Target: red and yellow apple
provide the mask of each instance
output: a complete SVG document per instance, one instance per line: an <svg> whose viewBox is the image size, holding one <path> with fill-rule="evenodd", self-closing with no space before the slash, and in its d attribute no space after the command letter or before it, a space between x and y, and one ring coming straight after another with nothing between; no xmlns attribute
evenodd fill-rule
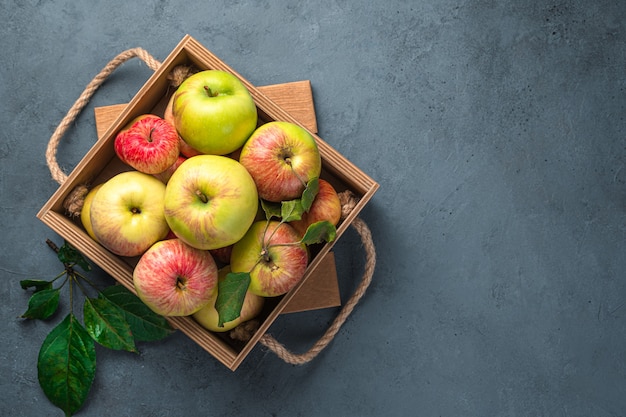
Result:
<svg viewBox="0 0 626 417"><path fill-rule="evenodd" d="M308 250L304 244L299 243L300 238L294 228L287 223L281 223L277 221L266 221L262 220L254 223L242 239L234 244L231 255L231 271L236 272L248 272L250 276L249 291L259 296L272 297L285 294L295 286L303 277L308 263Z"/></svg>
<svg viewBox="0 0 626 417"><path fill-rule="evenodd" d="M237 319L224 323L222 327L218 326L219 320L219 314L215 307L215 303L219 292L216 292L209 302L197 312L193 314L193 318L203 327L210 331L217 332L225 332L231 330L243 322L250 320L258 316L262 310L265 302L265 298L254 294L247 290L243 303L240 315ZM218 279L219 281L223 280L230 271L230 266L225 266L219 270Z"/></svg>
<svg viewBox="0 0 626 417"><path fill-rule="evenodd" d="M155 312L164 316L188 316L203 308L217 293L218 270L214 260L209 252L193 248L178 239L170 239L157 242L148 249L140 258L133 272L133 283L138 296L144 303Z"/></svg>
<svg viewBox="0 0 626 417"><path fill-rule="evenodd" d="M145 114L137 117L117 133L114 142L114 149L120 160L138 171L149 174L156 174L162 172L175 163L180 153L178 134L172 124L153 114Z"/></svg>
<svg viewBox="0 0 626 417"><path fill-rule="evenodd" d="M321 170L321 157L314 137L305 129L295 124L287 122L276 121L264 124L257 128L245 143L241 150L239 161L250 173L254 180L261 198L273 202L278 202L300 198L309 180L319 177Z"/></svg>
<svg viewBox="0 0 626 417"><path fill-rule="evenodd" d="M241 147L246 140L255 129L257 124L257 110L253 99L248 90L239 78L228 72L220 70L204 70L190 76L179 86L174 94L171 112L175 126L183 141L187 143L190 147L204 154L225 155Z"/></svg>
<svg viewBox="0 0 626 417"><path fill-rule="evenodd" d="M165 185L151 175L135 171L127 171L118 174L104 182L91 201L90 214L92 229L97 241L110 251L118 255L131 257L139 255L146 251L150 246L167 235L169 228L164 215Z"/></svg>
<svg viewBox="0 0 626 417"><path fill-rule="evenodd" d="M247 170L237 161L224 156L212 155L198 155L188 159L179 166L167 183L164 200L164 214L170 229L182 240L194 247L206 250L221 248L232 244L241 239L253 222L257 212L259 203L256 187Z"/></svg>
<svg viewBox="0 0 626 417"><path fill-rule="evenodd" d="M338 195L334 187L327 181L323 179L319 179L319 190L314 199L309 210L303 213L300 220L294 220L289 223L296 229L300 236L304 236L307 229L311 224L321 221L329 221L333 226L337 226L341 217L341 203Z"/></svg>

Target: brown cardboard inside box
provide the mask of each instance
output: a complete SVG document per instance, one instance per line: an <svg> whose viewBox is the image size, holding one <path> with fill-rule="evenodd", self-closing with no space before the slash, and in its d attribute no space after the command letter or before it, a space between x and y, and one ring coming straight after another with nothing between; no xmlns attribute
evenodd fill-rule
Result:
<svg viewBox="0 0 626 417"><path fill-rule="evenodd" d="M112 145L116 132L137 116L146 113L161 113L173 89L169 84L168 75L177 65L192 65L200 69L220 69L236 75L249 90L257 106L260 124L275 120L281 120L303 125L291 115L191 37L186 35L123 110L116 119L70 174L67 179L40 210L37 217L132 292L132 270L136 260L115 256L91 239L85 232L77 219L67 217L62 203L76 187L83 184L94 185L105 181L120 172L130 170L116 156ZM339 192L350 190L359 200L353 209L337 227L337 238L334 242L312 247L313 257L301 282L286 295L268 300L267 306L261 317L261 325L248 342L239 344L231 341L223 336L205 330L189 317L174 317L169 319L172 324L230 369L235 370L241 363L278 316L284 311L292 300L326 258L334 244L342 235L377 190L378 184L311 131L317 142L322 158L323 168L321 177L332 183Z"/></svg>

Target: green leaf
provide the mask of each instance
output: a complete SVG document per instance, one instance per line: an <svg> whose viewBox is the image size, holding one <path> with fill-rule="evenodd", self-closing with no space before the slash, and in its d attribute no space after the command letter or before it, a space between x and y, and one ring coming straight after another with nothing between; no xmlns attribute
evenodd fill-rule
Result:
<svg viewBox="0 0 626 417"><path fill-rule="evenodd" d="M98 298L86 298L84 304L83 309L85 328L94 340L104 347L115 350L123 350L131 352L137 352L130 326L126 320L123 310L103 296Z"/></svg>
<svg viewBox="0 0 626 417"><path fill-rule="evenodd" d="M319 178L315 177L308 182L302 195L301 199L301 203L304 211L307 212L309 211L313 203L313 202L319 191Z"/></svg>
<svg viewBox="0 0 626 417"><path fill-rule="evenodd" d="M81 267L85 271L90 271L91 267L90 265L80 252L73 248L69 243L65 242L59 249L57 256L62 263L71 265L75 264Z"/></svg>
<svg viewBox="0 0 626 417"><path fill-rule="evenodd" d="M293 199L295 200L283 201L281 204L281 217L283 222L289 222L297 220L300 220L304 210L300 199Z"/></svg>
<svg viewBox="0 0 626 417"><path fill-rule="evenodd" d="M80 409L86 399L94 380L96 367L96 355L94 341L71 312L65 319L50 332L44 341L39 352L37 367L39 383L48 399L55 405L64 411L66 416L70 416Z"/></svg>
<svg viewBox="0 0 626 417"><path fill-rule="evenodd" d="M22 289L26 290L33 287L35 292L41 291L47 289L51 289L52 287L52 281L40 280L36 280L31 279L27 280L21 280L20 283Z"/></svg>
<svg viewBox="0 0 626 417"><path fill-rule="evenodd" d="M266 216L266 220L270 220L273 218L280 218L281 216L281 206L279 203L275 203L271 202L261 199L260 202L261 206L264 211Z"/></svg>
<svg viewBox="0 0 626 417"><path fill-rule="evenodd" d="M27 311L21 315L22 318L37 319L47 319L57 310L59 303L59 297L60 289L45 289L34 293L30 298Z"/></svg>
<svg viewBox="0 0 626 417"><path fill-rule="evenodd" d="M328 242L332 242L336 237L336 227L331 223L327 221L320 221L312 224L308 227L301 241L303 243L306 245L310 245L318 243Z"/></svg>
<svg viewBox="0 0 626 417"><path fill-rule="evenodd" d="M218 326L222 327L223 325L239 317L241 312L246 293L250 283L250 274L246 272L230 272L218 284L218 294L215 307L218 312Z"/></svg>
<svg viewBox="0 0 626 417"><path fill-rule="evenodd" d="M122 285L113 285L106 288L100 292L100 296L105 298L122 309L134 337L135 341L143 341L147 342L160 340L172 334L174 330L166 319L162 316L155 313L148 307L134 294Z"/></svg>

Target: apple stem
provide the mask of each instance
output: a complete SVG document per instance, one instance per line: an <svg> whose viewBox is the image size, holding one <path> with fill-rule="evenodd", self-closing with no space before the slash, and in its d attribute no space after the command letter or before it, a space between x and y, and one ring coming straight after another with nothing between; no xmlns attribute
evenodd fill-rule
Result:
<svg viewBox="0 0 626 417"><path fill-rule="evenodd" d="M204 88L206 92L209 97L216 97L218 94L212 92L212 91L209 86L205 85Z"/></svg>
<svg viewBox="0 0 626 417"><path fill-rule="evenodd" d="M141 209L137 208L138 207L133 207L131 210L132 213L135 214L139 214L141 213Z"/></svg>
<svg viewBox="0 0 626 417"><path fill-rule="evenodd" d="M200 200L204 203L207 203L208 201L208 197L203 193L199 190L196 190L195 194L197 195Z"/></svg>
<svg viewBox="0 0 626 417"><path fill-rule="evenodd" d="M266 263L271 261L268 250L264 247L261 251L261 256Z"/></svg>
<svg viewBox="0 0 626 417"><path fill-rule="evenodd" d="M177 289L181 290L185 289L185 283L183 278L179 277L177 277L176 284Z"/></svg>

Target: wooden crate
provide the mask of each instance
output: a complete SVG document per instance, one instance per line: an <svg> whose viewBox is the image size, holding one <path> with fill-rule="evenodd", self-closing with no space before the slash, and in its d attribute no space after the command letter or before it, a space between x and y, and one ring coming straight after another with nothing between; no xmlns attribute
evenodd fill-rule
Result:
<svg viewBox="0 0 626 417"><path fill-rule="evenodd" d="M249 90L257 106L260 123L281 120L303 125L290 114L190 36L186 35L179 43L118 116L115 120L70 174L66 180L39 211L37 217L133 293L132 270L138 259L121 257L111 253L90 238L80 224L80 219L67 217L62 203L73 189L82 184L97 184L105 181L120 172L130 169L116 157L113 147L116 132L140 114L161 112L173 91L169 84L168 75L177 65L193 65L200 69L217 69L227 71L238 77ZM339 192L349 190L360 199L354 208L337 227L337 239L333 242L313 248L313 257L301 282L285 295L269 299L262 314L260 326L247 343L232 341L224 335L206 331L190 317L169 317L170 322L231 370L235 370L255 346L277 317L286 310L290 302L307 283L318 267L324 263L332 248L377 190L378 184L346 158L341 155L315 134L311 132L317 141L323 164L321 177L331 182Z"/></svg>

